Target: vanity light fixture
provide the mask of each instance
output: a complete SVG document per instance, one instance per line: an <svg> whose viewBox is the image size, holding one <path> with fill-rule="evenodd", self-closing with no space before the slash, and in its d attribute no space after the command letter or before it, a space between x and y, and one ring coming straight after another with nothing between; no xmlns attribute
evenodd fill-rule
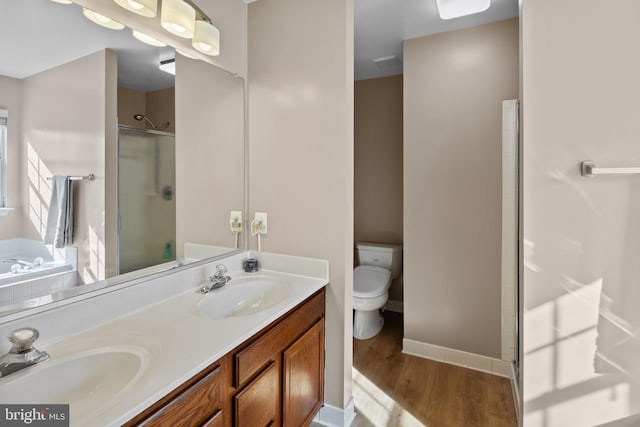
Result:
<svg viewBox="0 0 640 427"><path fill-rule="evenodd" d="M460 17L478 13L485 11L490 7L491 0L436 0L438 11L441 19L446 20Z"/></svg>
<svg viewBox="0 0 640 427"><path fill-rule="evenodd" d="M212 56L217 56L220 52L220 32L214 25L209 22L202 20L195 20L195 30L192 42L193 47L201 53Z"/></svg>
<svg viewBox="0 0 640 427"><path fill-rule="evenodd" d="M120 30L124 28L124 25L109 18L84 7L83 8L83 13L88 19L97 24L104 27L109 29Z"/></svg>
<svg viewBox="0 0 640 427"><path fill-rule="evenodd" d="M188 53L184 51L179 49L175 49L175 51L179 53L181 55L187 58L196 60L199 58L197 58L189 53Z"/></svg>
<svg viewBox="0 0 640 427"><path fill-rule="evenodd" d="M182 0L163 0L161 10L161 24L164 29L177 36L185 38L191 38L194 36L194 32L196 13L195 9L189 4Z"/></svg>
<svg viewBox="0 0 640 427"><path fill-rule="evenodd" d="M167 58L169 59L161 60L159 65L159 69L165 72L170 74L175 75L175 58Z"/></svg>
<svg viewBox="0 0 640 427"><path fill-rule="evenodd" d="M135 38L142 42L152 46L159 47L164 47L167 45L166 44L154 38L136 30L132 30L132 33Z"/></svg>
<svg viewBox="0 0 640 427"><path fill-rule="evenodd" d="M117 4L126 9L132 12L142 16L149 17L155 17L157 12L157 0L114 0Z"/></svg>

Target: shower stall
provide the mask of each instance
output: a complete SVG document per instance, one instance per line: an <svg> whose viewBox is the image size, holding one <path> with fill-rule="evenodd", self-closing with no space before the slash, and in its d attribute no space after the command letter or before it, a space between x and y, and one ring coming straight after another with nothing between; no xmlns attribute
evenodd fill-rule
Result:
<svg viewBox="0 0 640 427"><path fill-rule="evenodd" d="M175 153L175 135L167 132L135 128L121 125L118 129L118 275L175 260L176 254Z"/></svg>

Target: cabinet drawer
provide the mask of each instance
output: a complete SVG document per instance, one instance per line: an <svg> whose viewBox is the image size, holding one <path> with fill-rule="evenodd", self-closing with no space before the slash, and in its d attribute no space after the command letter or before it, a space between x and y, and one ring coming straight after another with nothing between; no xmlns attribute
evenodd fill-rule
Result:
<svg viewBox="0 0 640 427"><path fill-rule="evenodd" d="M221 409L222 401L221 367L219 366L212 371L183 392L165 406L140 423L139 426L162 426L183 427L200 426L204 423L215 421L215 413ZM218 416L220 420L223 418ZM209 425L217 425L214 423Z"/></svg>
<svg viewBox="0 0 640 427"><path fill-rule="evenodd" d="M243 349L234 355L234 386L239 387L256 374L259 370L270 362L275 360L281 352L313 325L324 314L325 295L324 290L312 298L300 308L291 314Z"/></svg>
<svg viewBox="0 0 640 427"><path fill-rule="evenodd" d="M222 410L218 410L217 412L202 425L202 427L223 427L223 423Z"/></svg>
<svg viewBox="0 0 640 427"><path fill-rule="evenodd" d="M280 381L279 370L276 364L272 362L260 375L249 384L239 393L234 397L235 415L235 421L234 425L238 427L264 427L274 425L278 421L280 410Z"/></svg>

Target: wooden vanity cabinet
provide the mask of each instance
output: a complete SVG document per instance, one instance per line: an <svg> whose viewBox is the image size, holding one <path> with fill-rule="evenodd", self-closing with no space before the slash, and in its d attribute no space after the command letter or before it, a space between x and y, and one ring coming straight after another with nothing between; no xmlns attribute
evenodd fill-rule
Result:
<svg viewBox="0 0 640 427"><path fill-rule="evenodd" d="M245 427L265 427L272 426L299 427L308 426L323 402L324 384L324 320L325 292L324 288L272 323L130 421L124 426Z"/></svg>

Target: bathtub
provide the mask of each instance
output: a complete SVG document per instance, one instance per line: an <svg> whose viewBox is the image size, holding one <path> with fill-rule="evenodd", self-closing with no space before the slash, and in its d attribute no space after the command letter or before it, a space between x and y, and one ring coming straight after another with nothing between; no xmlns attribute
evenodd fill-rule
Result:
<svg viewBox="0 0 640 427"><path fill-rule="evenodd" d="M76 248L53 249L40 241L25 239L12 239L3 241L0 247L0 259L18 259L32 263L36 257L43 257L44 263L40 266L14 273L10 270L13 263L0 262L0 306L6 306L45 296L64 289L77 286L76 257Z"/></svg>

